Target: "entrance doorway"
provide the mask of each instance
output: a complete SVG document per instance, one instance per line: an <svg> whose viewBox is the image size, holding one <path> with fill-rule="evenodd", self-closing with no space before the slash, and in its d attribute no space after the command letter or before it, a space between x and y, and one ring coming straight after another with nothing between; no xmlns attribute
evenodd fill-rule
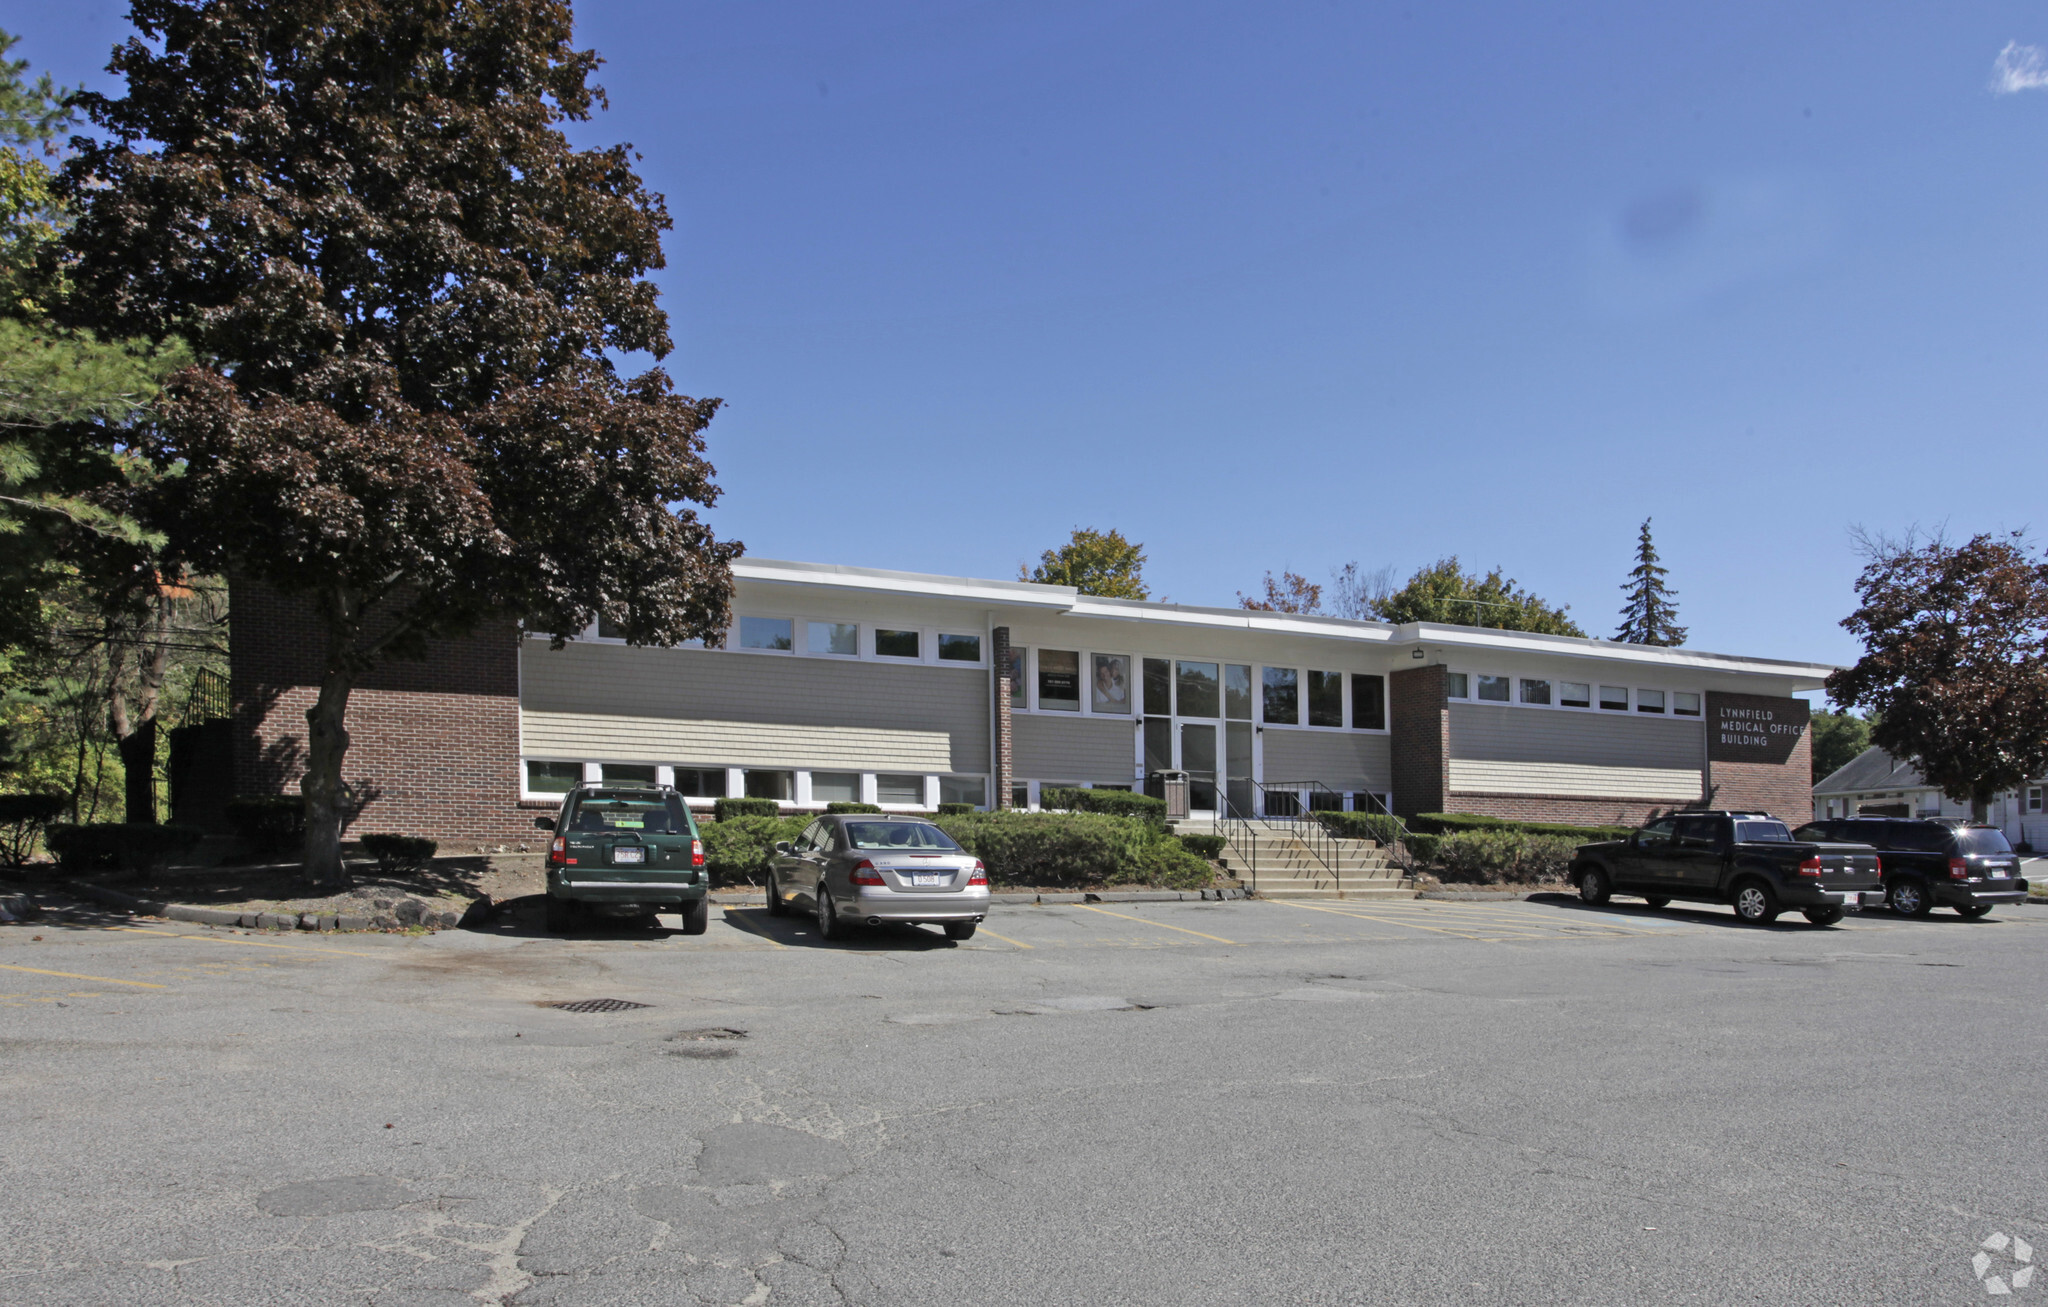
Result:
<svg viewBox="0 0 2048 1307"><path fill-rule="evenodd" d="M1149 658L1143 660L1144 762L1145 771L1182 770L1189 774L1190 816L1212 817L1223 811L1225 799L1237 813L1252 813L1255 767L1252 719L1252 666L1199 661Z"/></svg>

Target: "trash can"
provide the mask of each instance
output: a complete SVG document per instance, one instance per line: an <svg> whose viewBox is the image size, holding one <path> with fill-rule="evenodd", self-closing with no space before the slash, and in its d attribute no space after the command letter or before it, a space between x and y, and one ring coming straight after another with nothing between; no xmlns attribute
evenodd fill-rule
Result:
<svg viewBox="0 0 2048 1307"><path fill-rule="evenodd" d="M1163 799L1166 805L1166 820L1186 819L1189 814L1189 774L1183 770L1162 770L1150 773L1148 777L1147 792Z"/></svg>

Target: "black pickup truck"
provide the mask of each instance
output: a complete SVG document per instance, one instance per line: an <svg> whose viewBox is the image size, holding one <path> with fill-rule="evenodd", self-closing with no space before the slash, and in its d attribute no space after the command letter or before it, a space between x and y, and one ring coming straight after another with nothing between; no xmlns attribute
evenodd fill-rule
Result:
<svg viewBox="0 0 2048 1307"><path fill-rule="evenodd" d="M1797 908L1815 925L1833 925L1849 910L1883 903L1884 889L1877 855L1868 845L1796 842L1784 822L1760 812L1707 811L1660 818L1621 840L1579 846L1568 876L1586 903L1603 903L1615 892L1640 896L1657 909L1674 899L1731 903L1742 921L1769 924L1786 908Z"/></svg>

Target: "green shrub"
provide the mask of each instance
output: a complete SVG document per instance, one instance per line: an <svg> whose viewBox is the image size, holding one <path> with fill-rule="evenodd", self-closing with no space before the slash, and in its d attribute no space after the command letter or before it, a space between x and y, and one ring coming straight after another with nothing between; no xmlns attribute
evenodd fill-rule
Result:
<svg viewBox="0 0 2048 1307"><path fill-rule="evenodd" d="M1138 883L1174 889L1204 889L1213 883L1214 872L1209 863L1186 847L1184 838L1178 838L1152 827L1158 835L1145 846L1132 872L1110 883Z"/></svg>
<svg viewBox="0 0 2048 1307"><path fill-rule="evenodd" d="M1318 811L1313 816L1335 837L1345 839L1369 839L1390 847L1404 838L1402 822L1388 814L1335 811Z"/></svg>
<svg viewBox="0 0 2048 1307"><path fill-rule="evenodd" d="M1146 819L1155 822L1164 822L1166 810L1164 800L1129 791L1072 787L1060 787L1041 790L1040 807L1044 808Z"/></svg>
<svg viewBox="0 0 2048 1307"><path fill-rule="evenodd" d="M734 885L749 882L760 883L767 870L768 859L776 843L795 839L813 819L802 815L787 817L746 815L700 824L699 836L704 846L706 867L714 885Z"/></svg>
<svg viewBox="0 0 2048 1307"><path fill-rule="evenodd" d="M63 870L71 873L121 866L132 870L153 870L197 846L203 837L203 831L193 826L132 823L102 823L85 825L53 824L46 829L45 840Z"/></svg>
<svg viewBox="0 0 2048 1307"><path fill-rule="evenodd" d="M775 818L779 816L780 810L778 802L772 799L750 798L719 798L714 803L714 819L720 822L739 817L760 817Z"/></svg>
<svg viewBox="0 0 2048 1307"><path fill-rule="evenodd" d="M1095 813L1001 812L948 815L937 824L985 864L992 884L1031 886L1071 886L1127 882L1142 875L1147 847L1154 842L1156 827L1137 819Z"/></svg>
<svg viewBox="0 0 2048 1307"><path fill-rule="evenodd" d="M19 867L25 865L44 831L70 804L70 796L62 794L0 794L0 866Z"/></svg>
<svg viewBox="0 0 2048 1307"><path fill-rule="evenodd" d="M825 811L829 814L880 813L884 810L877 805L846 801L833 801L826 804Z"/></svg>
<svg viewBox="0 0 2048 1307"><path fill-rule="evenodd" d="M1562 823L1520 822L1475 814L1447 813L1423 813L1407 820L1409 829L1416 832L1446 835L1472 831L1514 831L1535 835L1551 835L1576 839L1583 843L1624 838L1633 828L1627 826L1581 825Z"/></svg>
<svg viewBox="0 0 2048 1307"><path fill-rule="evenodd" d="M360 840L362 848L376 859L380 871L389 874L419 869L427 864L437 852L438 844L432 839L384 833L366 834Z"/></svg>
<svg viewBox="0 0 2048 1307"><path fill-rule="evenodd" d="M303 841L305 826L304 799L298 795L239 797L224 804L224 817L251 853L264 856L280 856L295 850Z"/></svg>
<svg viewBox="0 0 2048 1307"><path fill-rule="evenodd" d="M952 802L938 804L937 815L956 815L977 812L977 805L968 803Z"/></svg>
<svg viewBox="0 0 2048 1307"><path fill-rule="evenodd" d="M1530 834L1510 829L1466 831L1440 836L1431 861L1439 877L1447 883L1484 884L1561 882L1579 845L1576 839L1554 835Z"/></svg>
<svg viewBox="0 0 2048 1307"><path fill-rule="evenodd" d="M1411 832L1403 842L1411 861L1418 866L1427 866L1435 863L1441 842L1446 837L1434 834Z"/></svg>
<svg viewBox="0 0 2048 1307"><path fill-rule="evenodd" d="M1180 844L1191 853L1206 859L1214 859L1220 857L1227 842L1226 838L1220 835L1188 833L1178 836Z"/></svg>

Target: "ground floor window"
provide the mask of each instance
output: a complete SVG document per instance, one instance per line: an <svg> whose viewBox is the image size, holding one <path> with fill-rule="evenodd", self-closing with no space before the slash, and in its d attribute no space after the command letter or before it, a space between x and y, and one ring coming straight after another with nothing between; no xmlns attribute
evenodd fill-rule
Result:
<svg viewBox="0 0 2048 1307"><path fill-rule="evenodd" d="M713 799L727 797L727 771L724 767L712 768L676 766L672 769L673 779L672 783L678 792L685 797Z"/></svg>
<svg viewBox="0 0 2048 1307"><path fill-rule="evenodd" d="M860 802L860 775L856 773L812 771L810 775L810 790L812 803Z"/></svg>
<svg viewBox="0 0 2048 1307"><path fill-rule="evenodd" d="M607 784L656 784L657 770L653 764L632 764L606 763L601 766L602 781Z"/></svg>
<svg viewBox="0 0 2048 1307"><path fill-rule="evenodd" d="M526 789L529 794L566 794L582 781L583 767L580 762L530 761L526 763Z"/></svg>
<svg viewBox="0 0 2048 1307"><path fill-rule="evenodd" d="M940 803L965 803L980 807L987 804L987 779L980 776L942 776L940 780Z"/></svg>
<svg viewBox="0 0 2048 1307"><path fill-rule="evenodd" d="M744 797L771 799L784 802L794 801L794 774L790 770L748 769L744 773Z"/></svg>
<svg viewBox="0 0 2048 1307"><path fill-rule="evenodd" d="M917 775L878 774L876 778L876 803L885 806L923 806L925 801L924 790L924 777Z"/></svg>

